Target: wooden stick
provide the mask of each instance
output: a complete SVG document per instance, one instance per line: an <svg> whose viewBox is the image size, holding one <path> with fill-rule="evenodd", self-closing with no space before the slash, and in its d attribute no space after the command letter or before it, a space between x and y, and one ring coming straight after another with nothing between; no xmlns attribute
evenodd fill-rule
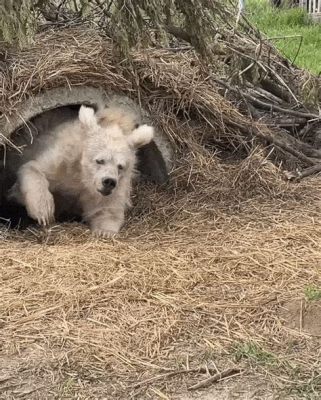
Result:
<svg viewBox="0 0 321 400"><path fill-rule="evenodd" d="M285 114L292 115L298 117L303 117L309 119L320 119L321 117L321 116L316 114L303 112L281 107L275 104L268 103L258 99L255 97L247 93L243 92L242 91L242 95L254 104L263 109L271 111L277 111L281 112ZM229 84L221 80L216 78L212 78L214 81L229 90L238 93L239 89L235 87L230 86Z"/></svg>
<svg viewBox="0 0 321 400"><path fill-rule="evenodd" d="M321 163L319 163L311 167L305 169L299 174L298 178L299 180L314 174L321 172Z"/></svg>
<svg viewBox="0 0 321 400"><path fill-rule="evenodd" d="M297 181L299 181L306 177L316 174L320 172L321 172L321 163L319 163L315 165L307 168L305 169L301 172L290 172L286 173L286 176L288 180Z"/></svg>
<svg viewBox="0 0 321 400"><path fill-rule="evenodd" d="M133 386L134 389L146 384L154 382L160 380L164 378L165 379L170 378L177 375L192 373L203 373L212 372L212 373L216 372L215 370L210 368L210 369L202 367L198 368L192 369L184 369L175 371L171 371L166 373L155 376L145 380L139 382Z"/></svg>
<svg viewBox="0 0 321 400"><path fill-rule="evenodd" d="M272 143L287 152L291 154L308 165L314 165L319 163L319 162L310 157L321 158L321 153L319 149L315 149L311 146L298 140L286 132L285 131L275 132L274 133L260 130L255 124L251 128L254 135L266 140L270 143ZM269 107L281 110L289 111L288 114L300 117L308 118L314 115L314 114L305 113L292 110L284 109L275 105L269 105L257 99L250 95L239 90L239 88L234 88L225 82L213 77L213 81L216 82L230 90L237 93L246 99L254 99L258 102L263 103ZM237 125L235 124L236 127L245 133L249 133L248 127ZM231 120L230 124L234 125ZM254 104L253 100L251 104Z"/></svg>
<svg viewBox="0 0 321 400"><path fill-rule="evenodd" d="M267 91L271 93L279 98L281 98L284 102L291 103L292 97L284 87L271 80L267 78L263 78L260 83L262 88Z"/></svg>
<svg viewBox="0 0 321 400"><path fill-rule="evenodd" d="M283 118L275 118L274 121L267 121L264 123L268 126L274 126L290 128L296 126L301 126L307 121L303 118L289 117L285 117Z"/></svg>
<svg viewBox="0 0 321 400"><path fill-rule="evenodd" d="M192 386L188 387L188 390L196 390L201 388L205 388L209 386L214 383L218 382L224 378L237 375L241 373L243 371L242 370L235 368L231 368L216 374L204 380L203 380L196 384Z"/></svg>
<svg viewBox="0 0 321 400"><path fill-rule="evenodd" d="M297 149L292 147L281 138L275 137L276 136L261 134L258 129L255 135L264 138L272 144L273 144L283 150L294 156L303 162L309 165L314 165L319 163L319 161L309 157L302 153L302 151L298 150Z"/></svg>
<svg viewBox="0 0 321 400"><path fill-rule="evenodd" d="M298 137L303 138L312 130L321 123L320 122L318 119L317 121L309 122L307 122L305 126L299 131L298 136Z"/></svg>
<svg viewBox="0 0 321 400"><path fill-rule="evenodd" d="M271 134L267 132L263 132L255 125L250 128L252 128L252 134L258 137L267 141L271 144L273 144L278 147L290 154L291 154L300 160L309 165L314 165L320 163L314 159L307 156L300 151L292 147L283 137L279 135L278 137ZM250 133L248 127L245 127L230 121L230 124L234 126L246 134ZM293 140L297 141L299 145L305 147L306 144L300 142L296 139L289 135L286 135L291 137Z"/></svg>

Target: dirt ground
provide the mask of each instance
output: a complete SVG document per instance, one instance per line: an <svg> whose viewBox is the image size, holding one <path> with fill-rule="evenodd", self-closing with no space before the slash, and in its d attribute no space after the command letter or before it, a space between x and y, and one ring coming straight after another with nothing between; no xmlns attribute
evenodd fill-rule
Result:
<svg viewBox="0 0 321 400"><path fill-rule="evenodd" d="M0 244L1 263L0 276L0 399L175 399L179 400L286 399L321 399L321 268L321 232L318 177L297 185L261 179L265 171L249 173L247 181L238 182L237 169L230 167L220 176L215 176L215 164L210 174L216 181L204 190L202 180L191 171L190 180L193 184L171 185L166 189L147 187L136 193L135 206L121 235L115 240L94 240L84 226L73 224L54 226L47 231L31 228L23 233L3 229ZM195 392L187 389L216 373L231 368L238 369L239 373Z"/></svg>

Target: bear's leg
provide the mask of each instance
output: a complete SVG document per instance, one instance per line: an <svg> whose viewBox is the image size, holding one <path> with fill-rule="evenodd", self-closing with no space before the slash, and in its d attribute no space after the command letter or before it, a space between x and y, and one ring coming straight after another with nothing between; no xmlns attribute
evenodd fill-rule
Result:
<svg viewBox="0 0 321 400"><path fill-rule="evenodd" d="M23 165L18 172L18 183L22 199L22 201L26 208L29 216L35 220L41 225L47 226L54 221L54 215L55 207L53 195L49 192L49 183L45 176L41 171L37 162L38 161L30 161Z"/></svg>
<svg viewBox="0 0 321 400"><path fill-rule="evenodd" d="M124 222L124 209L120 208L115 208L109 207L105 208L95 215L90 218L89 221L90 228L94 235L100 237L106 238L111 237L118 233Z"/></svg>

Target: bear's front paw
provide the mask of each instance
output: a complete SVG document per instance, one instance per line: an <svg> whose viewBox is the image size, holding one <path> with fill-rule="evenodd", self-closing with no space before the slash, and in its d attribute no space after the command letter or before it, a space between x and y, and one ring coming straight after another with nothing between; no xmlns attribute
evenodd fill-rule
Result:
<svg viewBox="0 0 321 400"><path fill-rule="evenodd" d="M34 193L26 199L26 203L27 211L30 217L37 221L39 225L47 226L54 221L54 216L55 208L54 199L52 195L49 191L47 192L45 191L41 193Z"/></svg>
<svg viewBox="0 0 321 400"><path fill-rule="evenodd" d="M119 232L112 231L101 229L94 229L92 232L95 237L99 238L103 238L105 239L114 237Z"/></svg>

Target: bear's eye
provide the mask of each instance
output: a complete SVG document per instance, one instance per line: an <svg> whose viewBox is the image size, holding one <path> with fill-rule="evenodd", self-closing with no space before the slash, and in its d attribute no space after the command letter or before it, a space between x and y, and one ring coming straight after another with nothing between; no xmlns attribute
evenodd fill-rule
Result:
<svg viewBox="0 0 321 400"><path fill-rule="evenodd" d="M105 164L105 160L103 159L96 159L96 163L99 165L104 165Z"/></svg>
<svg viewBox="0 0 321 400"><path fill-rule="evenodd" d="M119 170L123 170L124 168L124 166L120 164L118 164L118 168Z"/></svg>

